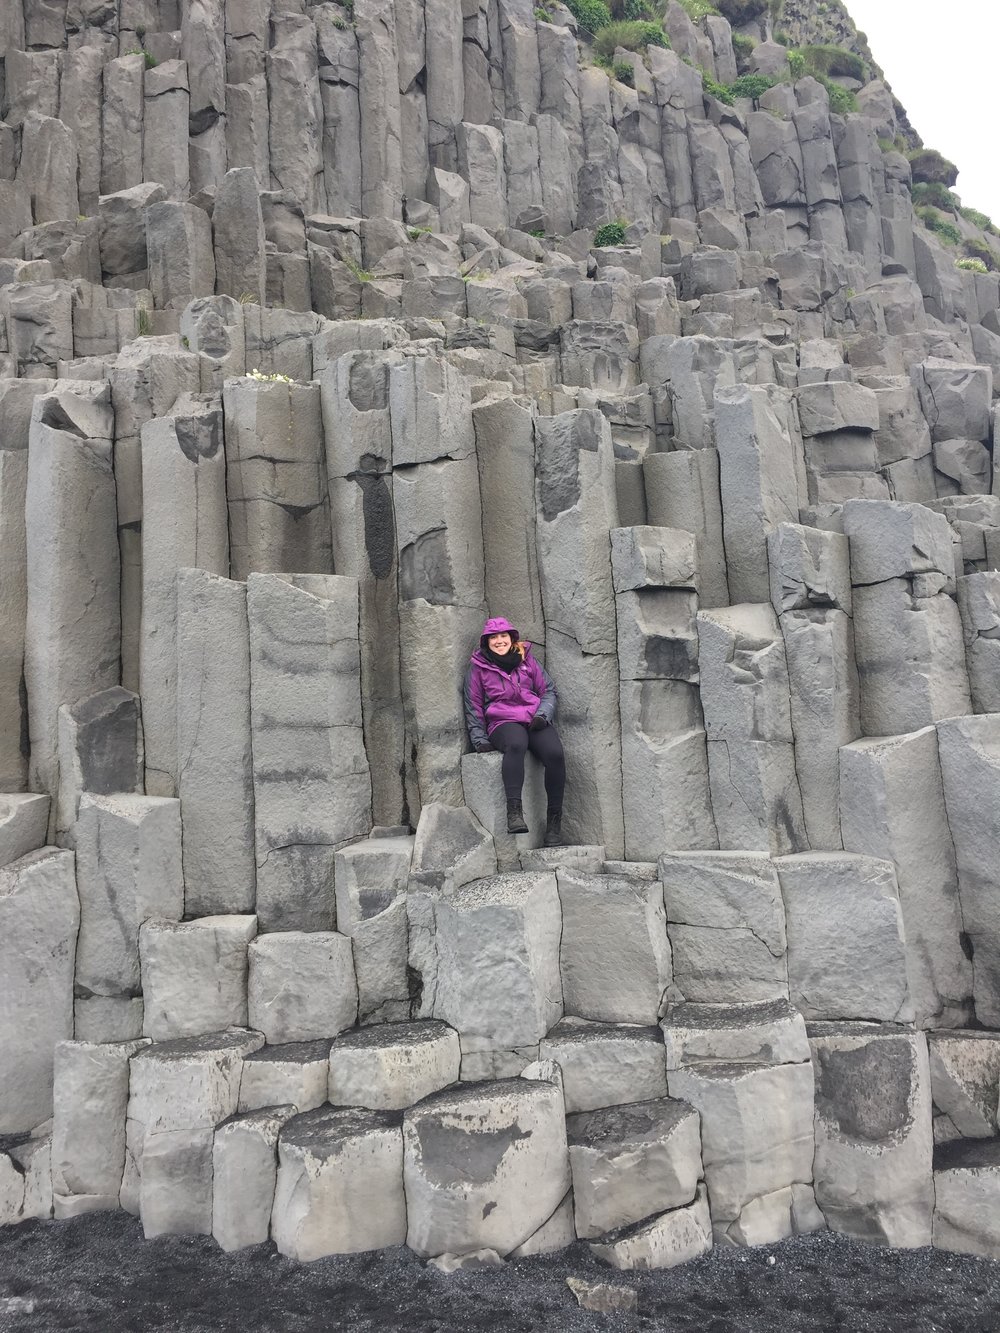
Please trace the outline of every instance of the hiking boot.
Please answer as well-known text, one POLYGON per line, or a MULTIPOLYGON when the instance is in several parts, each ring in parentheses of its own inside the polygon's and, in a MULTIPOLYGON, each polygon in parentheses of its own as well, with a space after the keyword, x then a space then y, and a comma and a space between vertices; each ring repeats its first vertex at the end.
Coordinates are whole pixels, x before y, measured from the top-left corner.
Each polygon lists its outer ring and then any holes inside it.
POLYGON ((507 831, 511 834, 527 833, 529 830, 524 818, 521 800, 507 800, 507 831))
POLYGON ((549 810, 547 816, 547 820, 543 843, 544 847, 557 847, 564 846, 561 828, 562 810, 549 810))

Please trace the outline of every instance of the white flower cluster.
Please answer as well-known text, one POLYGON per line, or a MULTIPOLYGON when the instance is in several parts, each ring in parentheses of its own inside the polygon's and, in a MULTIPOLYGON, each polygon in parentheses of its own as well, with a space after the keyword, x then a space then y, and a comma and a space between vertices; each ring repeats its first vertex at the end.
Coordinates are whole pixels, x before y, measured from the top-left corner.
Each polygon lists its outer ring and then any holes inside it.
POLYGON ((294 382, 292 378, 283 374, 275 373, 268 374, 261 372, 259 369, 255 368, 247 372, 247 377, 259 382, 266 383, 285 383, 290 384, 294 382))

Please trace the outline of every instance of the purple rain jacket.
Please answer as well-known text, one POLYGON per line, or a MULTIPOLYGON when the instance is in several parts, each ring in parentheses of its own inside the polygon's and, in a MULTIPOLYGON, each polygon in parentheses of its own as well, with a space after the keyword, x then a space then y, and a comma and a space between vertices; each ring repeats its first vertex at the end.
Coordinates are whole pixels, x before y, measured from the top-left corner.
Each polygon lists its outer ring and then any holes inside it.
POLYGON ((522 653, 523 662, 513 672, 507 672, 490 662, 480 647, 472 655, 464 685, 464 704, 467 728, 474 747, 487 744, 492 733, 501 723, 514 722, 527 726, 537 712, 551 724, 554 720, 557 698, 554 683, 532 654, 530 643, 520 641, 516 628, 503 618, 492 618, 484 624, 481 645, 490 636, 504 632, 510 633, 516 649, 522 653))

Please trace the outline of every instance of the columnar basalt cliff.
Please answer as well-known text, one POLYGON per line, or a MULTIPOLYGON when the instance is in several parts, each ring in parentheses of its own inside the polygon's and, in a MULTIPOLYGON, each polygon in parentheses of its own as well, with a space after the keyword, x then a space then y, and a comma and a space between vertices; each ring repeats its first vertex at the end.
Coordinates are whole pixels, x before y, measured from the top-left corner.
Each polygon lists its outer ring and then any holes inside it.
POLYGON ((718 1244, 755 1245, 826 1226, 882 1244, 1000 1253, 1000 882, 1000 490, 993 464, 1000 368, 1000 241, 986 218, 958 205, 950 165, 921 147, 841 6, 759 0, 671 1, 640 41, 590 5, 522 0, 8 0, 0 17, 0 1205, 0 1223, 121 1207, 140 1216, 146 1234, 211 1233, 227 1251, 268 1240, 299 1259, 408 1243, 420 1256, 527 1255, 585 1239, 614 1267, 671 1266, 718 1244), (469 753, 459 687, 486 612, 509 616, 555 678, 569 775, 564 848, 544 848, 541 774, 527 775, 528 835, 507 834, 498 755, 469 753))

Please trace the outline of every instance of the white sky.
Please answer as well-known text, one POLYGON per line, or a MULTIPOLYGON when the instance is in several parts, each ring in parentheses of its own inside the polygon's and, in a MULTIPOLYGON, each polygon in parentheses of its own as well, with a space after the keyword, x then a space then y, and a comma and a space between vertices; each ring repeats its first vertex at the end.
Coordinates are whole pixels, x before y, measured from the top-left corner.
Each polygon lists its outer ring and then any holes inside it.
POLYGON ((998 113, 997 93, 1000 89, 1000 0, 844 0, 857 28, 867 34, 870 48, 926 146, 938 149, 961 170, 955 190, 965 204, 988 214, 1000 227, 1000 162, 997 155, 998 113))

